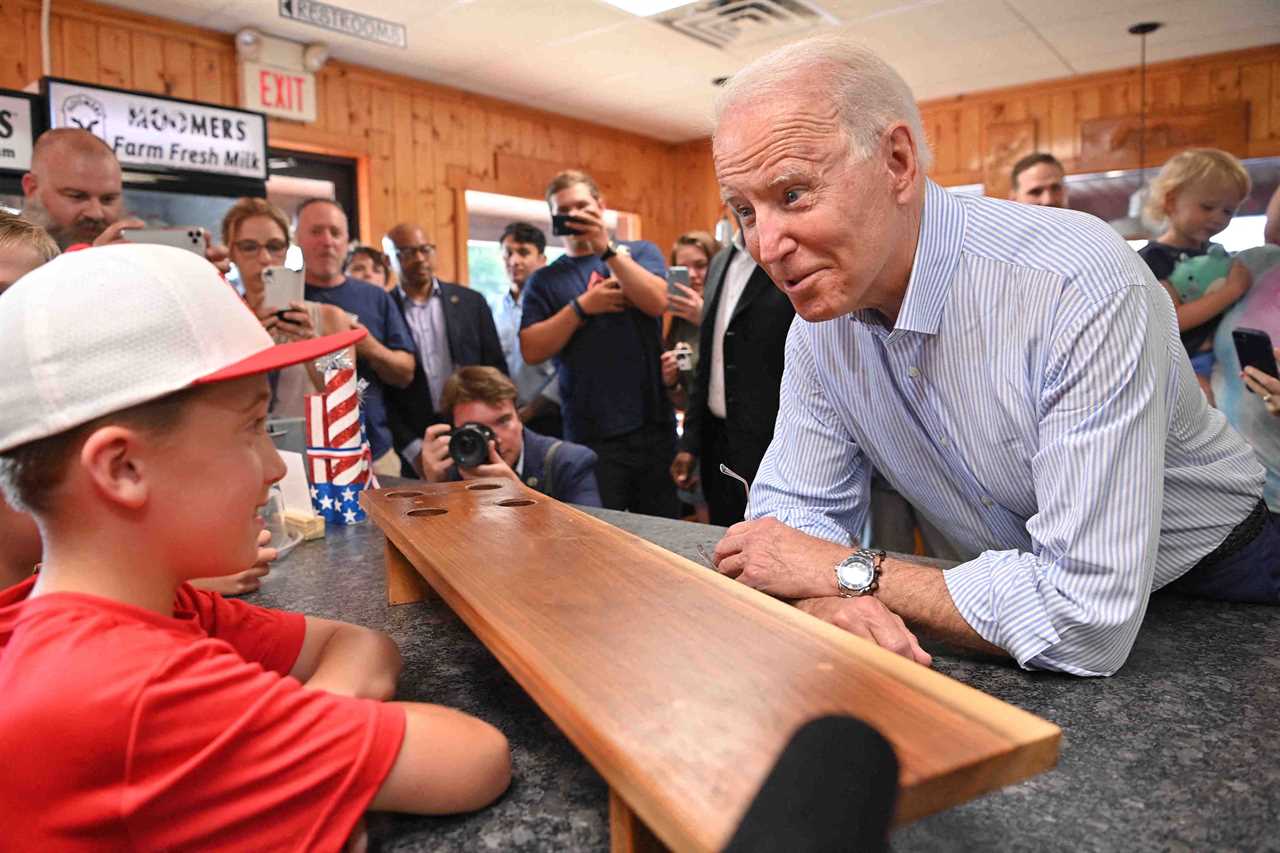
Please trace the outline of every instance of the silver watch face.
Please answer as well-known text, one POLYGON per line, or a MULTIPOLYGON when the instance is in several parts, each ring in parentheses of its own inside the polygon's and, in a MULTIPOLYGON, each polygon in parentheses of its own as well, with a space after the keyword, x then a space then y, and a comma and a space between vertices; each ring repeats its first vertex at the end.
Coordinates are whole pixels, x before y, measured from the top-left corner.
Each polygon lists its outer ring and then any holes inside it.
POLYGON ((874 566, 870 561, 862 557, 854 555, 841 562, 837 568, 837 576, 841 586, 852 591, 861 591, 870 586, 874 578, 874 566))

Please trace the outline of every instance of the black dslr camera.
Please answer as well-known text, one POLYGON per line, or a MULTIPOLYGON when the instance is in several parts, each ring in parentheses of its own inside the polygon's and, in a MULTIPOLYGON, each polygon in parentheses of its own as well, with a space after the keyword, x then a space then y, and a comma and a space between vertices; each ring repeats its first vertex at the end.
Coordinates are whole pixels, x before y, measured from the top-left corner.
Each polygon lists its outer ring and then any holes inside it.
POLYGON ((451 457, 460 468, 474 468, 487 462, 489 458, 488 442, 496 439, 495 433, 486 425, 474 422, 468 422, 450 432, 449 451, 451 457))

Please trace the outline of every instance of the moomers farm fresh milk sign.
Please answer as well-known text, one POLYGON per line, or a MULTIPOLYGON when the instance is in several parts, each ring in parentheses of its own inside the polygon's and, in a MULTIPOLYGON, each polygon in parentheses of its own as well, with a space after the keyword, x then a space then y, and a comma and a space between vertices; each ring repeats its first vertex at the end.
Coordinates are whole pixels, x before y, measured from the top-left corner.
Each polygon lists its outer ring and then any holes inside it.
POLYGON ((261 114, 187 101, 154 97, 122 90, 103 88, 50 78, 45 80, 50 127, 83 128, 100 137, 111 147, 124 167, 198 172, 266 180, 267 173, 265 119, 261 114))

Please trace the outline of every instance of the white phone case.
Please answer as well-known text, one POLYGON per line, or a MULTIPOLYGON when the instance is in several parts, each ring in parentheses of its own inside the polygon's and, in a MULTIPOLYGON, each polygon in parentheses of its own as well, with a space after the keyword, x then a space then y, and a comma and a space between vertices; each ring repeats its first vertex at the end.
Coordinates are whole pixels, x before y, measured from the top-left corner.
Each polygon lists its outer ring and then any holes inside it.
POLYGON ((263 270, 262 275, 264 286, 264 308, 275 310, 284 310, 293 302, 303 302, 305 290, 304 272, 297 270, 292 270, 282 266, 269 266, 263 270))
POLYGON ((164 245, 188 250, 204 258, 206 248, 205 229, 188 225, 187 227, 130 229, 121 230, 121 239, 135 243, 164 245))

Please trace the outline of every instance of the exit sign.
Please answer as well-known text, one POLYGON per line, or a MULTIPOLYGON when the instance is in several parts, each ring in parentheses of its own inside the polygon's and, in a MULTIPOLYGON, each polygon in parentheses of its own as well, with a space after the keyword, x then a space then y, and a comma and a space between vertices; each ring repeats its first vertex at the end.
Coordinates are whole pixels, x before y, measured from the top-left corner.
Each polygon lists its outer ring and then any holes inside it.
POLYGON ((305 71, 288 69, 249 61, 241 61, 242 83, 242 101, 244 107, 271 115, 306 122, 314 122, 316 118, 316 87, 314 75, 305 71))

